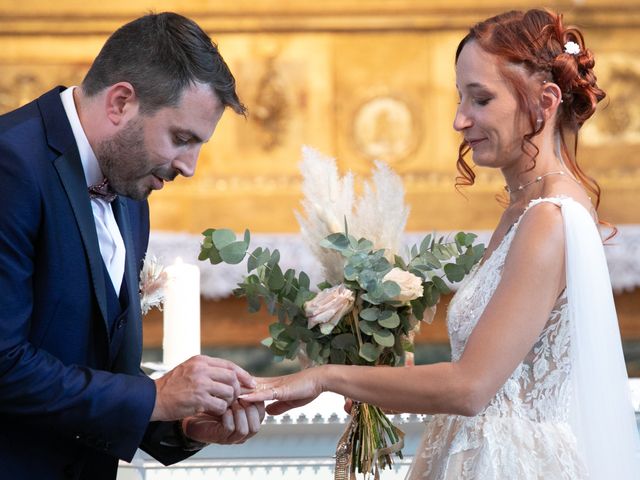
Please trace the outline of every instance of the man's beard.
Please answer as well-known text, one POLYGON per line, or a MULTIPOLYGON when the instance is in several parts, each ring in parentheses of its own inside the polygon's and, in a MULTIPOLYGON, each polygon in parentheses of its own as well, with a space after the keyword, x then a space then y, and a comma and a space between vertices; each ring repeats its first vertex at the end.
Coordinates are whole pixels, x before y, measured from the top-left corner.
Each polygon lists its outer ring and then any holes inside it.
POLYGON ((148 197, 152 189, 140 181, 151 174, 151 161, 144 145, 144 139, 142 123, 140 119, 130 121, 126 128, 98 145, 95 153, 104 176, 108 179, 110 186, 117 194, 126 196, 135 200, 142 200, 148 197))

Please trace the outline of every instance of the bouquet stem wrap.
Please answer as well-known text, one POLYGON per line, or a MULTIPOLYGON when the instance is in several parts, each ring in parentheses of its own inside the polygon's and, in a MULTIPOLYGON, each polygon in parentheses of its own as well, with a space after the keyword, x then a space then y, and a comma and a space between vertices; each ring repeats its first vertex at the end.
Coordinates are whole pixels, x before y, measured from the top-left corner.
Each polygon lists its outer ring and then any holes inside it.
POLYGON ((354 401, 351 412, 351 419, 338 443, 336 451, 336 467, 334 473, 334 480, 356 480, 356 471, 366 475, 372 472, 375 480, 380 479, 379 468, 391 468, 392 462, 391 456, 395 454, 402 458, 401 450, 404 445, 404 432, 393 425, 382 410, 378 407, 354 401))

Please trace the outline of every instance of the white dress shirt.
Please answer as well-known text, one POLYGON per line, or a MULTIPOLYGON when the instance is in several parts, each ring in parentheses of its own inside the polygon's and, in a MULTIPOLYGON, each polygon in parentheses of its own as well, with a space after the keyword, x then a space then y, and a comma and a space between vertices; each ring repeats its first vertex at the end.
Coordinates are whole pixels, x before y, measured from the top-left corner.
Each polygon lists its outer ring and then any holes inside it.
MULTIPOLYGON (((108 271, 116 293, 119 294, 124 272, 126 251, 123 239, 114 216, 111 204, 99 198, 94 198, 91 202, 97 233, 101 255, 108 271)), ((87 186, 101 182, 104 178, 96 157, 91 147, 80 122, 73 98, 73 90, 77 87, 73 86, 60 93, 61 100, 72 129, 79 152, 86 180, 87 186)))

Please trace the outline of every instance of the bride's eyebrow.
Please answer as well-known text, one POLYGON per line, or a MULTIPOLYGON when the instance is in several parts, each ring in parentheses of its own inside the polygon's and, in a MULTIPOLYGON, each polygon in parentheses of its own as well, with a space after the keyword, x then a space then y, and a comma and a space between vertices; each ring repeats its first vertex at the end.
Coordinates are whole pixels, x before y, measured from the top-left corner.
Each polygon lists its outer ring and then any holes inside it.
POLYGON ((477 82, 473 82, 471 83, 470 83, 465 86, 468 90, 485 92, 491 94, 493 94, 492 90, 487 86, 483 84, 477 82))

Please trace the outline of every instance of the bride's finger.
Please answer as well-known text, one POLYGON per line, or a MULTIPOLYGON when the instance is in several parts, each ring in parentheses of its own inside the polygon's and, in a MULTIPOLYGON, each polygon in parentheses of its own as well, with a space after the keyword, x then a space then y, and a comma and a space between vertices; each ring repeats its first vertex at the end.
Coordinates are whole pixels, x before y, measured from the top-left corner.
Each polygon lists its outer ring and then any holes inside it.
MULTIPOLYGON (((241 394, 238 398, 242 399, 243 401, 255 403, 256 402, 261 402, 273 400, 277 400, 278 398, 282 398, 282 388, 274 386, 267 386, 265 385, 261 388, 257 388, 256 390, 249 392, 245 394, 241 394)), ((257 387, 261 387, 260 385, 257 387)))

